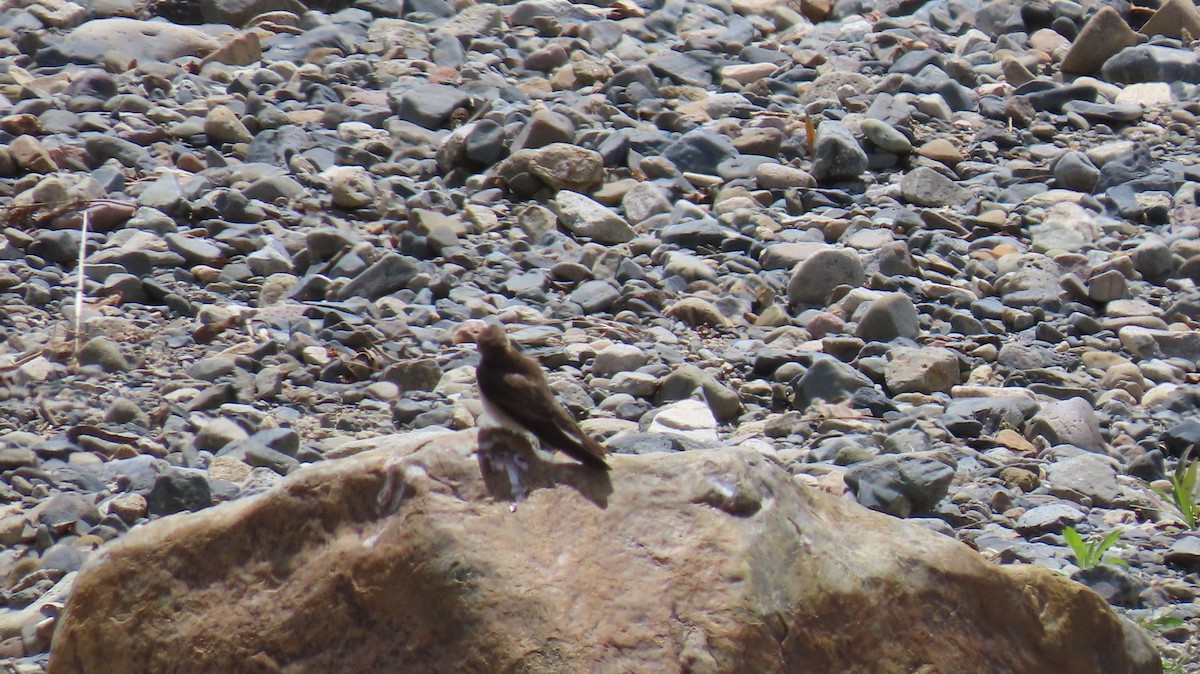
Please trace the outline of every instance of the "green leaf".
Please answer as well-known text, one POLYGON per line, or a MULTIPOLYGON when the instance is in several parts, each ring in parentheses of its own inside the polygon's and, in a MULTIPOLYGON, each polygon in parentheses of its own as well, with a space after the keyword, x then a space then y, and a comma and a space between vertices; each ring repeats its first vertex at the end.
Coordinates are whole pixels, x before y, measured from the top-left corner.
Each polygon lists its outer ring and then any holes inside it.
POLYGON ((1075 531, 1073 527, 1068 526, 1063 529, 1062 534, 1066 542, 1071 549, 1077 565, 1081 568, 1089 568, 1095 565, 1095 561, 1092 557, 1090 546, 1083 541, 1079 534, 1075 531))
POLYGON ((1119 529, 1115 529, 1103 538, 1098 547, 1098 552, 1102 554, 1116 543, 1123 531, 1119 529))

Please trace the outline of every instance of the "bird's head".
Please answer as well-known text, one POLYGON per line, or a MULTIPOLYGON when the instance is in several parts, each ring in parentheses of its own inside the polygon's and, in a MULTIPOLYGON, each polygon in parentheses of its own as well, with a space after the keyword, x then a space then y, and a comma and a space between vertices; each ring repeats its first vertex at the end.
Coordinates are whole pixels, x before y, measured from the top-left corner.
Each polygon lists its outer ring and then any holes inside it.
POLYGON ((465 322, 453 333, 452 338, 453 343, 458 344, 472 342, 478 346, 481 352, 494 352, 504 350, 509 347, 509 341, 504 329, 500 324, 489 324, 479 319, 473 319, 465 322))

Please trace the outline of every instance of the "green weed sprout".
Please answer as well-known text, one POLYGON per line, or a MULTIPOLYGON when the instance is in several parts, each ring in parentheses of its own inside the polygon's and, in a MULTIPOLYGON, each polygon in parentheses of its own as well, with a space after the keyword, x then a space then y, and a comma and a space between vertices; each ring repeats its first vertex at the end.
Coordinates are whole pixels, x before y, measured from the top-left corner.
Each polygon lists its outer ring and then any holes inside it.
POLYGON ((1200 506, 1197 502, 1197 495, 1198 470, 1200 470, 1200 460, 1189 460, 1192 447, 1183 453, 1172 474, 1168 478, 1172 486, 1171 493, 1166 493, 1157 489, 1159 494, 1169 501, 1175 508, 1186 527, 1190 529, 1197 529, 1197 516, 1200 512, 1200 506))
POLYGON ((1127 566, 1125 561, 1117 557, 1104 557, 1106 551, 1115 544, 1121 534, 1121 530, 1115 529, 1099 541, 1084 541, 1074 528, 1067 526, 1062 533, 1064 538, 1071 549, 1077 566, 1082 569, 1091 568, 1104 563, 1117 564, 1127 566))

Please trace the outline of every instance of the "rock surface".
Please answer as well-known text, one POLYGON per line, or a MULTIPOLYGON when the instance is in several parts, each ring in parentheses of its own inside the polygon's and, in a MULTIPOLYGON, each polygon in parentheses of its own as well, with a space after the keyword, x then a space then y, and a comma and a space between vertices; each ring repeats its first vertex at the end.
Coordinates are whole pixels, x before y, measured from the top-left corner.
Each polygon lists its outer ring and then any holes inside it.
POLYGON ((542 465, 530 475, 531 495, 511 512, 504 498, 494 499, 474 457, 474 433, 404 435, 360 444, 380 448, 303 471, 259 497, 141 528, 97 557, 80 575, 61 622, 49 670, 53 674, 166 672, 186 660, 190 672, 242 671, 357 672, 416 667, 428 672, 491 671, 571 672, 609 666, 626 671, 867 671, 902 670, 975 671, 1112 673, 1157 671, 1158 662, 1134 660, 1149 652, 1145 637, 1129 631, 1096 594, 1056 574, 1036 567, 997 567, 948 538, 875 514, 798 483, 756 452, 725 450, 645 457, 615 457, 611 476, 564 464, 542 465))

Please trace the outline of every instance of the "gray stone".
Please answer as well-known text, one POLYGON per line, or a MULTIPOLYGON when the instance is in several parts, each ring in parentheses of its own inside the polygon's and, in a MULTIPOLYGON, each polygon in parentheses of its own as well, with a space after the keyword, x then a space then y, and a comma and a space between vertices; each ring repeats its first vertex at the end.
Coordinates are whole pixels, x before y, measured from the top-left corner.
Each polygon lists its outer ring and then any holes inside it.
POLYGON ((1169 247, 1159 239, 1141 243, 1131 251, 1130 255, 1133 261, 1135 269, 1148 280, 1160 282, 1170 277, 1176 267, 1176 261, 1169 247))
POLYGON ((1191 571, 1200 570, 1200 536, 1192 535, 1187 535, 1176 539, 1164 554, 1164 561, 1168 564, 1186 569, 1191 571))
POLYGON ((1020 515, 1015 524, 1015 529, 1027 538, 1047 533, 1059 533, 1067 526, 1074 526, 1086 519, 1086 515, 1078 509, 1067 504, 1061 503, 1052 503, 1031 508, 1020 515))
POLYGON ((106 336, 96 336, 84 343, 77 353, 77 359, 80 365, 98 365, 106 372, 121 372, 130 370, 132 366, 122 353, 118 344, 106 336))
POLYGON ((1097 303, 1104 303, 1128 296, 1128 285, 1125 277, 1119 270, 1111 269, 1105 272, 1092 276, 1088 281, 1087 287, 1089 298, 1097 303))
POLYGON ((915 339, 920 333, 920 323, 916 309, 909 297, 902 293, 889 293, 870 303, 859 320, 855 334, 866 341, 888 342, 900 337, 915 339))
POLYGON ((1080 192, 1091 193, 1095 188, 1100 176, 1100 171, 1083 152, 1071 150, 1062 154, 1054 163, 1053 170, 1056 186, 1060 188, 1080 192))
POLYGON ((195 237, 173 232, 167 234, 163 237, 171 251, 181 256, 191 265, 205 264, 212 266, 218 266, 224 258, 220 248, 208 239, 195 237))
POLYGON ((865 152, 849 130, 838 121, 822 121, 817 130, 812 172, 814 178, 821 183, 835 182, 839 180, 858 178, 868 167, 868 158, 865 152))
POLYGON ((1067 400, 1044 403, 1032 422, 1037 430, 1043 431, 1052 444, 1067 444, 1094 452, 1105 453, 1106 444, 1101 433, 1099 420, 1091 404, 1082 398, 1076 397, 1067 400))
POLYGON ((1121 497, 1121 490, 1117 478, 1117 472, 1110 459, 1097 455, 1085 454, 1057 461, 1046 468, 1046 481, 1048 490, 1054 495, 1071 501, 1103 507, 1112 507, 1121 497), (1084 503, 1085 499, 1091 503, 1084 503))
POLYGON ((452 114, 457 110, 465 108, 470 104, 470 96, 459 88, 441 84, 403 82, 392 87, 388 91, 389 100, 398 117, 405 121, 411 122, 427 129, 443 129, 449 122, 452 114))
POLYGON ((684 134, 662 151, 662 156, 673 164, 681 171, 709 174, 716 174, 718 165, 739 153, 725 136, 703 129, 697 129, 684 134))
POLYGON ((535 110, 530 119, 513 141, 511 149, 514 152, 524 149, 535 149, 554 144, 562 144, 569 145, 574 141, 575 133, 574 123, 567 116, 540 106, 535 110))
POLYGON ((659 405, 691 397, 698 389, 702 392, 704 399, 715 418, 722 423, 730 423, 736 419, 741 409, 741 404, 736 392, 722 384, 710 374, 693 365, 684 365, 677 368, 663 379, 655 396, 655 402, 659 405))
POLYGON ((958 207, 963 206, 973 199, 974 195, 937 171, 927 167, 919 167, 908 172, 901 181, 901 193, 908 202, 919 206, 934 207, 958 207))
POLYGON ((1127 325, 1119 329, 1118 336, 1123 347, 1139 358, 1182 358, 1196 362, 1200 361, 1200 333, 1192 330, 1167 330, 1148 328, 1132 325, 1127 325))
POLYGON ((671 204, 662 188, 650 182, 640 182, 626 192, 622 199, 622 209, 628 222, 635 224, 641 223, 651 217, 671 211, 671 204))
MULTIPOLYGON (((1109 604, 1134 608, 1141 603, 1142 592, 1147 589, 1148 584, 1125 567, 1110 563, 1102 563, 1095 566, 1079 570, 1071 575, 1071 579, 1086 586, 1098 594, 1109 604)), ((1114 555, 1107 555, 1105 559, 1120 558, 1114 555)))
POLYGON ((372 176, 365 168, 358 166, 337 166, 326 170, 323 175, 329 179, 330 192, 334 204, 340 208, 355 209, 370 206, 376 203, 378 199, 378 192, 372 176))
POLYGON ((622 243, 633 239, 637 235, 628 222, 603 205, 584 195, 567 190, 561 190, 555 196, 555 204, 558 213, 558 217, 564 228, 576 235, 589 238, 599 243, 608 244, 622 243))
POLYGON ((911 141, 902 133, 890 125, 877 119, 869 118, 862 121, 861 129, 866 137, 876 146, 884 151, 902 155, 912 152, 913 148, 911 141))
POLYGON ((948 403, 942 416, 942 423, 958 437, 975 437, 982 434, 991 435, 1005 428, 1019 430, 1023 428, 1027 419, 1031 418, 1041 407, 1031 397, 1019 396, 997 396, 995 397, 973 397, 955 398, 948 403))
POLYGON ((597 352, 592 364, 592 371, 594 375, 607 377, 617 373, 636 370, 648 362, 649 356, 641 349, 632 345, 617 343, 604 348, 597 352))
POLYGON ((1102 70, 1103 78, 1109 81, 1125 84, 1145 82, 1169 82, 1182 81, 1194 83, 1200 82, 1200 57, 1193 51, 1152 44, 1142 44, 1127 47, 1105 61, 1102 70))
POLYGON ((390 251, 374 263, 344 286, 338 294, 338 300, 353 297, 363 297, 374 300, 406 287, 421 270, 419 260, 390 251))
POLYGON ((168 62, 177 58, 214 51, 222 45, 216 38, 194 27, 159 21, 145 21, 127 18, 100 18, 86 22, 67 33, 62 40, 37 55, 40 63, 99 63, 108 52, 118 52, 131 59, 147 62, 168 62))
POLYGON ((797 265, 789 281, 787 288, 789 303, 793 305, 824 305, 828 303, 832 292, 838 285, 860 286, 865 283, 866 277, 860 257, 854 250, 846 248, 830 247, 813 253, 797 265))
POLYGON ((827 355, 817 359, 809 369, 793 383, 796 393, 792 407, 803 410, 818 399, 833 403, 842 401, 861 388, 869 388, 874 385, 870 379, 850 366, 827 355))
POLYGON ((1069 202, 1060 202, 1050 207, 1042 221, 1029 227, 1033 248, 1037 252, 1057 251, 1078 252, 1092 245, 1101 234, 1093 215, 1077 204, 1069 202))
POLYGON ((209 507, 212 503, 211 490, 205 475, 200 471, 173 467, 169 467, 158 475, 153 487, 146 497, 148 513, 156 515, 167 515, 185 511, 196 511, 209 507))
POLYGON ((387 366, 382 375, 382 380, 396 384, 399 388, 401 394, 419 391, 433 391, 443 376, 443 369, 434 358, 419 358, 400 362, 387 366))
POLYGON ((579 305, 585 313, 590 314, 609 311, 620 298, 619 290, 606 280, 591 280, 580 284, 569 296, 569 300, 579 305))
POLYGON ((930 512, 947 494, 957 467, 956 461, 948 453, 935 451, 883 456, 853 466, 845 473, 845 481, 861 504, 869 508, 901 517, 930 512))

